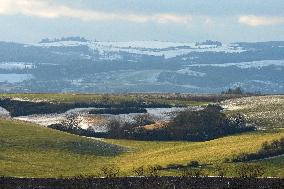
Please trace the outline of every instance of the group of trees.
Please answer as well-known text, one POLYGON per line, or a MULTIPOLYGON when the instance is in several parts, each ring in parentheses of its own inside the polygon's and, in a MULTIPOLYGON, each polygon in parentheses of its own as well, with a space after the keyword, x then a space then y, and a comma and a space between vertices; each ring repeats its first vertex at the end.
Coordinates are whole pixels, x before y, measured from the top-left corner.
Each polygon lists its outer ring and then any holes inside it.
POLYGON ((166 129, 167 132, 170 138, 183 140, 187 140, 202 141, 209 140, 223 136, 227 135, 241 132, 254 130, 254 127, 248 127, 245 122, 245 118, 241 114, 237 114, 231 117, 229 117, 223 112, 221 107, 217 105, 208 105, 204 110, 198 111, 188 111, 182 112, 176 116, 166 129))
POLYGON ((148 130, 140 126, 146 125, 152 123, 149 117, 143 117, 143 121, 137 122, 136 121, 137 125, 121 125, 117 122, 112 123, 111 127, 109 129, 109 136, 113 138, 126 138, 130 139, 151 140, 176 140, 199 141, 204 141, 209 140, 223 136, 236 133, 247 131, 251 131, 256 128, 249 126, 245 123, 245 118, 240 114, 230 117, 226 116, 222 111, 222 107, 215 105, 208 105, 204 110, 198 111, 190 111, 190 110, 179 113, 166 127, 150 130, 148 130))
POLYGON ((237 88, 230 88, 227 90, 222 92, 222 94, 233 95, 261 95, 261 91, 251 92, 245 92, 245 90, 240 87, 235 87, 237 88))
POLYGON ((154 118, 148 114, 141 114, 134 117, 132 122, 125 122, 115 119, 111 120, 108 124, 108 132, 104 133, 97 133, 92 130, 85 130, 79 127, 78 119, 74 114, 66 118, 68 119, 60 124, 51 125, 48 127, 55 129, 75 134, 92 137, 98 137, 111 138, 124 139, 147 140, 160 140, 164 141, 173 140, 200 141, 204 141, 213 139, 231 134, 254 130, 255 128, 246 124, 244 116, 239 114, 229 117, 223 112, 221 107, 217 105, 208 105, 205 109, 198 111, 192 111, 190 110, 181 112, 170 122, 165 127, 159 128, 155 128, 150 130, 143 127, 146 125, 154 124, 155 122, 154 118))
POLYGON ((227 91, 223 91, 222 94, 235 94, 239 95, 244 94, 244 90, 240 87, 238 87, 231 89, 230 87, 227 91))

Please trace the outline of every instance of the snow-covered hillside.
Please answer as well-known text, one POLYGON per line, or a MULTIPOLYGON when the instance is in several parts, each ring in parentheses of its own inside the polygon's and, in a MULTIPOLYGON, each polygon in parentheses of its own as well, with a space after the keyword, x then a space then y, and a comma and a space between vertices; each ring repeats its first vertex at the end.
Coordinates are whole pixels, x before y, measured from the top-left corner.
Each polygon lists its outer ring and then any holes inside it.
POLYGON ((188 54, 192 52, 216 52, 237 53, 247 51, 236 44, 219 44, 217 45, 213 42, 209 44, 205 43, 181 42, 173 42, 151 41, 141 41, 119 42, 108 42, 88 41, 84 42, 80 41, 55 41, 57 42, 39 43, 33 45, 44 47, 65 47, 84 46, 88 46, 92 50, 98 51, 102 59, 106 59, 106 55, 112 54, 109 59, 122 58, 118 54, 122 52, 133 54, 143 55, 158 56, 162 56, 166 58, 166 59, 176 57, 182 55, 188 54))
POLYGON ((284 42, 278 41, 273 42, 239 43, 223 44, 217 41, 193 42, 143 41, 119 42, 108 42, 92 41, 76 37, 51 40, 47 39, 35 44, 20 44, 0 42, 0 91, 5 92, 90 92, 115 92, 179 92, 218 93, 233 87, 239 86, 250 92, 260 91, 266 93, 284 93, 284 42))

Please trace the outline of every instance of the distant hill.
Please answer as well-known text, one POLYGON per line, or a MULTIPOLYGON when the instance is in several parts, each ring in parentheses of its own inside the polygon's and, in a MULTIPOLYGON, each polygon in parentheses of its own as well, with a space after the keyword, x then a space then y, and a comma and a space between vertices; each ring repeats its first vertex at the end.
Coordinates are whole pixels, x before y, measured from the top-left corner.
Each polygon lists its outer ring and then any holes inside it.
POLYGON ((0 92, 121 92, 185 92, 208 93, 218 93, 237 86, 242 87, 245 91, 254 92, 259 91, 263 93, 284 93, 284 42, 280 41, 249 43, 242 42, 238 43, 224 44, 218 41, 190 42, 137 41, 125 42, 104 42, 92 41, 79 37, 64 37, 60 39, 43 39, 40 43, 32 44, 24 44, 0 42, 0 92))

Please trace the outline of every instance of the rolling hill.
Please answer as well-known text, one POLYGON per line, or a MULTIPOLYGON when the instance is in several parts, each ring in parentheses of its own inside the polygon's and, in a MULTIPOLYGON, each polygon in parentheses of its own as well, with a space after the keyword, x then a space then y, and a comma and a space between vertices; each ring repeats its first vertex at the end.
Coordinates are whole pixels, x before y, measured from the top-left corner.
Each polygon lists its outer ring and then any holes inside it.
MULTIPOLYGON (((16 121, 4 120, 0 120, 0 127, 1 147, 0 156, 0 175, 6 176, 27 177, 68 177, 82 175, 97 176, 101 175, 101 167, 119 167, 121 171, 121 175, 132 175, 132 169, 141 166, 149 166, 160 165, 164 167, 171 164, 186 164, 193 160, 198 161, 205 166, 204 168, 209 174, 213 174, 214 166, 223 163, 225 159, 244 152, 254 152, 258 150, 263 142, 278 139, 284 136, 284 130, 263 131, 248 133, 240 135, 230 136, 206 142, 152 142, 121 140, 108 140, 100 141, 72 135, 26 123, 16 121)), ((274 159, 254 162, 263 165, 266 169, 266 176, 284 176, 283 168, 283 156, 274 159)), ((176 170, 161 171, 161 174, 172 175, 176 175, 182 173, 176 170)), ((225 163, 224 165, 230 167, 238 166, 238 164, 232 163, 225 163)))
POLYGON ((120 42, 107 42, 91 41, 77 37, 67 37, 61 39, 51 40, 45 39, 39 43, 31 44, 25 44, 5 42, 0 42, 0 92, 47 92, 51 93, 66 92, 88 93, 99 92, 119 93, 130 92, 173 92, 218 93, 229 88, 239 86, 250 92, 260 91, 264 93, 283 93, 284 89, 283 83, 284 49, 284 42, 279 41, 250 43, 243 43, 239 42, 227 44, 215 41, 196 42, 183 42, 142 41, 120 42))

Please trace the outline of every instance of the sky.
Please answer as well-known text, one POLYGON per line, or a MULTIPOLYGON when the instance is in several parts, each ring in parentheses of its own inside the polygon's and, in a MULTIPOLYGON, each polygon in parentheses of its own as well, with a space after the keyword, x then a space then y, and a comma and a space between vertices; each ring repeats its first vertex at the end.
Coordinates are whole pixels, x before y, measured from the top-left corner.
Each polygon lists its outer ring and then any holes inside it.
POLYGON ((208 39, 225 42, 254 41, 273 41, 280 40, 284 41, 284 0, 0 0, 0 41, 8 41, 30 43, 34 43, 39 41, 44 38, 57 38, 71 36, 80 36, 91 40, 108 41, 160 40, 161 41, 190 42, 203 41, 208 39))

